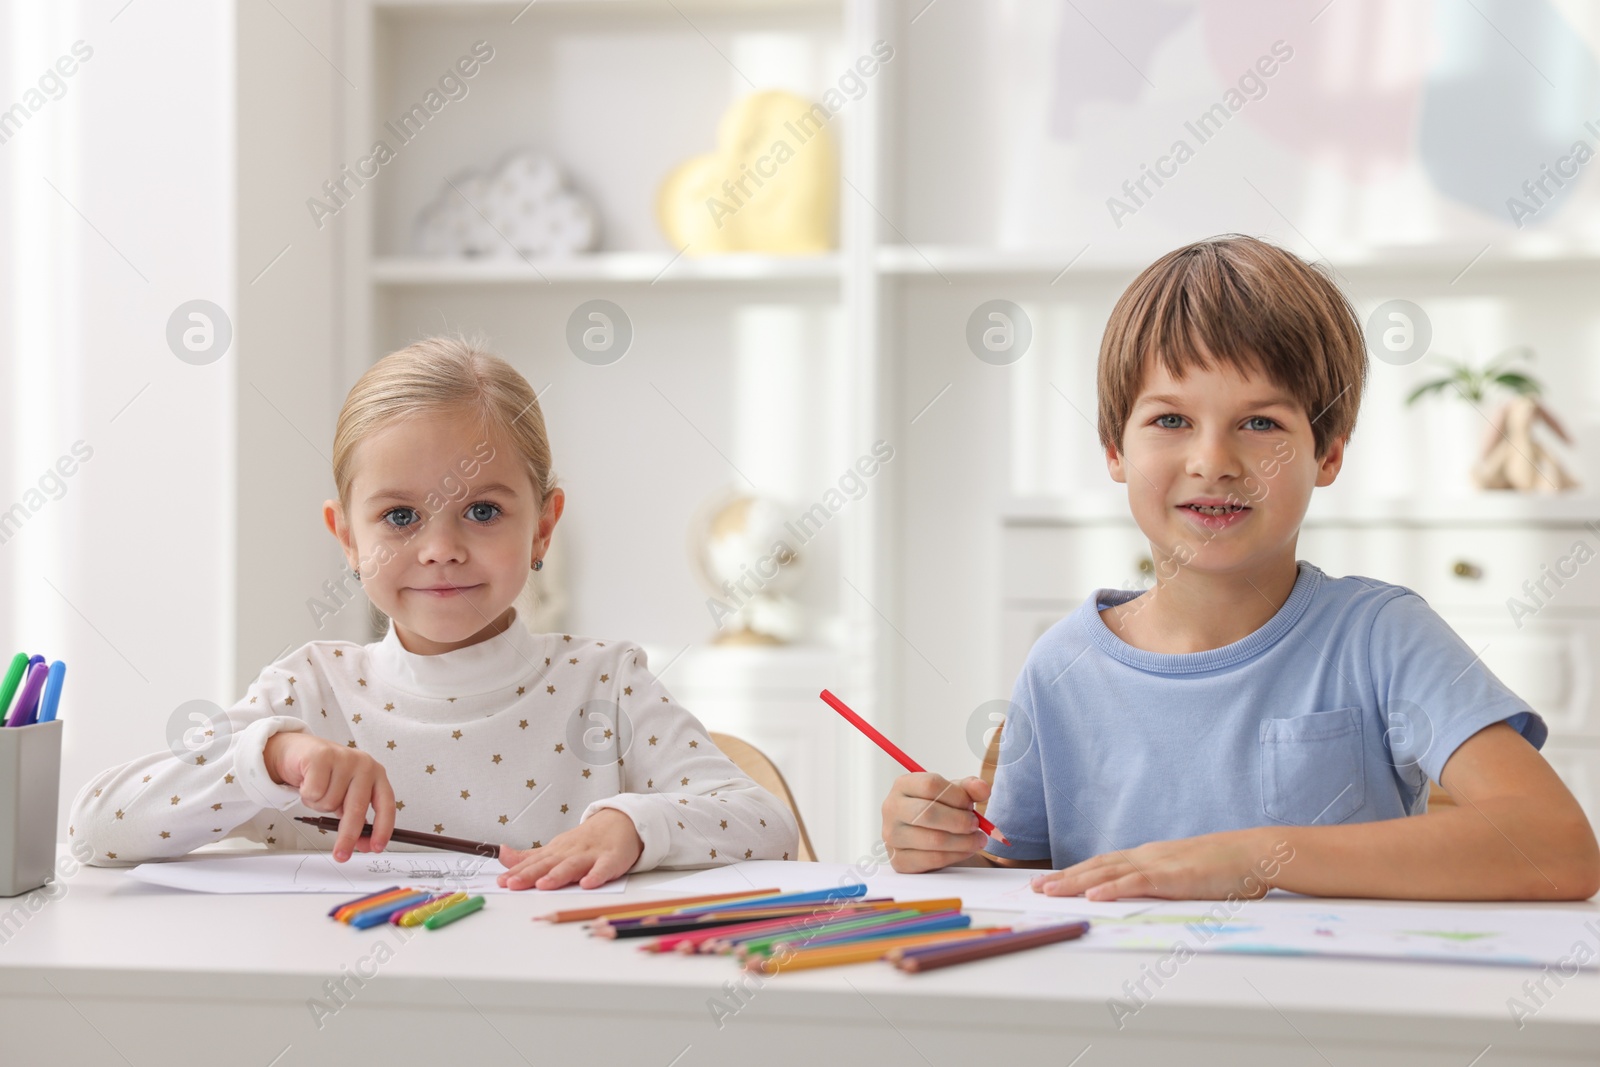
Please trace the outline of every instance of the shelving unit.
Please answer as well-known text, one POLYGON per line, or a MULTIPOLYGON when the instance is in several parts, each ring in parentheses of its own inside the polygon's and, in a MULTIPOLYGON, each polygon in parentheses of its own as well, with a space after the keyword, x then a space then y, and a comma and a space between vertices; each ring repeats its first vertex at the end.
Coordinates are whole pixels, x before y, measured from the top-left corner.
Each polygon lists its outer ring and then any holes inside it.
MULTIPOLYGON (((385 120, 426 87, 414 72, 440 70, 480 38, 495 48, 461 101, 451 101, 418 135, 429 149, 402 148, 375 183, 343 208, 346 384, 380 355, 428 331, 480 331, 539 388, 569 506, 563 522, 573 629, 647 641, 653 669, 710 728, 737 732, 785 763, 822 859, 855 859, 871 849, 875 828, 855 813, 876 811, 887 781, 868 749, 822 714, 804 717, 822 686, 844 689, 891 733, 893 662, 886 662, 875 602, 892 603, 891 572, 882 566, 892 511, 884 489, 853 502, 805 551, 807 631, 798 645, 775 649, 721 648, 681 547, 696 507, 726 485, 765 493, 803 513, 872 443, 884 399, 876 341, 871 212, 841 199, 838 252, 807 256, 682 254, 663 239, 652 218, 655 190, 669 168, 714 146, 720 115, 739 95, 769 83, 814 97, 871 36, 874 5, 832 2, 561 2, 455 3, 448 0, 354 0, 345 7, 341 68, 358 89, 344 95, 344 156, 362 155, 385 120), (517 146, 547 150, 601 218, 601 249, 560 259, 526 259, 512 252, 472 259, 428 258, 409 253, 407 220, 460 168, 485 167, 517 146), (573 308, 597 297, 619 303, 635 328, 632 349, 614 366, 589 367, 567 353, 562 332, 573 308)), ((864 190, 876 179, 872 94, 830 122, 844 180, 864 190)))
MULTIPOLYGON (((995 5, 968 0, 505 0, 347 0, 338 29, 336 96, 344 108, 330 169, 365 154, 379 129, 475 39, 491 40, 497 56, 427 127, 428 149, 405 148, 340 214, 339 375, 345 389, 374 358, 421 333, 479 329, 540 388, 570 506, 564 521, 575 626, 645 640, 689 707, 722 708, 760 743, 763 715, 801 715, 823 685, 836 689, 925 764, 953 777, 977 771, 964 731, 968 714, 1009 691, 1002 607, 1005 526, 1018 496, 1040 499, 1039 514, 1118 514, 1122 490, 1107 479, 1094 432, 1094 360, 1107 312, 1136 271, 1178 244, 1226 230, 1262 234, 1331 267, 1361 313, 1394 296, 1422 301, 1434 315, 1437 353, 1490 355, 1477 346, 1528 341, 1542 352, 1556 398, 1600 397, 1581 355, 1600 332, 1591 294, 1600 268, 1600 214, 1592 180, 1568 202, 1561 223, 1518 231, 1440 200, 1411 168, 1376 190, 1240 121, 1124 229, 1110 226, 1103 198, 1180 127, 1173 115, 1214 102, 1220 89, 1199 23, 1221 9, 1195 15, 1161 46, 1180 63, 1130 96, 1065 101, 1055 75, 1068 64, 1098 86, 1126 80, 1128 58, 1098 38, 1070 53, 1066 5, 995 5), (837 251, 809 257, 683 255, 664 240, 652 217, 656 187, 671 167, 714 148, 718 118, 739 95, 777 85, 815 100, 880 39, 896 51, 831 121, 841 167, 837 251), (730 483, 808 508, 875 439, 891 442, 897 456, 812 547, 802 599, 811 622, 801 644, 769 671, 735 649, 724 672, 682 542, 694 507, 730 483), (452 173, 526 145, 548 151, 601 212, 601 251, 557 261, 420 259, 408 252, 408 221, 452 173), (634 348, 614 366, 587 367, 566 352, 563 329, 573 308, 596 297, 621 304, 635 327, 634 348), (1008 368, 981 363, 966 346, 967 319, 984 300, 1014 300, 1033 319, 1033 349, 1008 368), (1339 207, 1313 219, 1308 203, 1339 207)), ((1404 521, 1381 503, 1431 490, 1471 424, 1435 408, 1402 413, 1398 400, 1427 368, 1376 365, 1337 504, 1404 521)), ((811 765, 826 768, 837 809, 811 831, 824 860, 866 856, 893 766, 820 715, 799 736, 788 719, 768 735, 774 747, 805 745, 811 765)), ((1314 27, 1318 39, 1372 32, 1336 5, 1314 27)), ((1105 547, 1076 562, 1088 571, 1120 572, 1121 558, 1105 547)), ((1269 42, 1283 27, 1263 24, 1246 32, 1269 42)), ((1269 96, 1250 115, 1295 103, 1269 96)), ((1262 20, 1304 19, 1286 7, 1262 20)))
POLYGON ((745 255, 695 259, 654 252, 607 252, 556 259, 525 260, 514 256, 460 260, 445 260, 414 256, 379 257, 371 262, 371 282, 376 286, 421 285, 535 285, 609 282, 637 284, 713 282, 791 283, 813 281, 838 282, 843 264, 838 255, 787 257, 745 255))

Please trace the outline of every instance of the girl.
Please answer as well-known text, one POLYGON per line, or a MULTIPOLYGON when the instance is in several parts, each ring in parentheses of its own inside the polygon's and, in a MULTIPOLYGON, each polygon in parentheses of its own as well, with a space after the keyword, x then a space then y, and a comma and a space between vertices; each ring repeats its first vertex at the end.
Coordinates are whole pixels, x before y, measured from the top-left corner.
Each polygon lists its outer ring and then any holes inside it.
POLYGON ((339 813, 334 859, 386 848, 395 825, 501 844, 501 884, 513 888, 597 887, 626 872, 794 856, 798 827, 785 805, 742 774, 647 670, 645 654, 636 644, 530 631, 517 601, 542 561, 564 507, 536 394, 513 366, 465 341, 433 337, 394 352, 371 367, 352 388, 338 418, 332 459, 338 499, 325 502, 324 518, 371 602, 390 618, 387 636, 374 644, 313 640, 268 667, 195 748, 153 754, 102 772, 79 791, 72 808, 68 835, 87 839, 97 865, 122 865, 175 857, 225 836, 242 835, 278 849, 325 848, 327 835, 292 819, 307 812, 339 813))

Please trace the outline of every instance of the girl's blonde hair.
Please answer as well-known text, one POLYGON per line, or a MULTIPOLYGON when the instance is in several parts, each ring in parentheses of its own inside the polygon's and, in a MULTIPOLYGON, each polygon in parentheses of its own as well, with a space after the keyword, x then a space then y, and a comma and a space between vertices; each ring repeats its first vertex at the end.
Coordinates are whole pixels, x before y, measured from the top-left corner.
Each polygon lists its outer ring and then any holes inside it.
MULTIPOLYGON (((349 515, 356 449, 368 437, 404 420, 445 415, 469 419, 484 440, 493 432, 509 443, 526 468, 541 508, 556 484, 548 435, 535 391, 523 375, 503 359, 489 351, 481 338, 435 336, 419 340, 383 357, 363 373, 347 395, 337 421, 333 446, 333 474, 339 501, 349 515)), ((524 622, 531 617, 530 589, 526 587, 517 602, 524 622)))

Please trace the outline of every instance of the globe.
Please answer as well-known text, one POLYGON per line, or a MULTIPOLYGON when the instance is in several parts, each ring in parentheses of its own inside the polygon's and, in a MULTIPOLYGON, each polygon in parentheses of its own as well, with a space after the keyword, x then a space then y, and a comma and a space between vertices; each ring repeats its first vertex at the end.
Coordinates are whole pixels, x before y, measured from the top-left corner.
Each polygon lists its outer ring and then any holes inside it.
POLYGON ((794 546, 798 539, 788 528, 786 515, 774 500, 732 490, 705 508, 692 531, 690 548, 695 572, 710 595, 706 604, 717 629, 716 643, 781 644, 793 639, 799 628, 799 610, 790 596, 802 576, 802 557, 794 546))

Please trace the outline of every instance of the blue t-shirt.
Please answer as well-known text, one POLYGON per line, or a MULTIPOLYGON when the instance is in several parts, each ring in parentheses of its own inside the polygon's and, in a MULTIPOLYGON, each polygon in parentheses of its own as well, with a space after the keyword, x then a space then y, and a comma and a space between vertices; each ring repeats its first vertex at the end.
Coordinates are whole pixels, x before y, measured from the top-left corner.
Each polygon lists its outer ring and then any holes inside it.
POLYGON ((985 850, 1006 859, 1049 859, 1055 868, 1142 843, 1273 824, 1320 825, 1388 819, 1425 811, 1428 786, 1460 743, 1487 725, 1506 720, 1537 748, 1548 736, 1544 720, 1494 676, 1465 642, 1413 590, 1363 577, 1331 578, 1314 565, 1301 560, 1291 595, 1268 623, 1234 644, 1196 653, 1162 654, 1135 648, 1114 635, 1097 612, 1142 594, 1129 590, 1100 589, 1038 639, 1017 681, 986 815, 1014 842, 1009 848, 992 839, 985 850))

